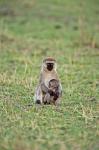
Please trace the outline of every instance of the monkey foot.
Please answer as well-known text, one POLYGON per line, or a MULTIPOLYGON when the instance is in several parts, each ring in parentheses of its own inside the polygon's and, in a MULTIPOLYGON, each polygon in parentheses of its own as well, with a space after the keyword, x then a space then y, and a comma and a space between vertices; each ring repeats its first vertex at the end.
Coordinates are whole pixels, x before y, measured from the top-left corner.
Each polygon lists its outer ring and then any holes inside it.
POLYGON ((41 101, 40 100, 36 100, 35 104, 36 103, 37 104, 41 104, 41 101))

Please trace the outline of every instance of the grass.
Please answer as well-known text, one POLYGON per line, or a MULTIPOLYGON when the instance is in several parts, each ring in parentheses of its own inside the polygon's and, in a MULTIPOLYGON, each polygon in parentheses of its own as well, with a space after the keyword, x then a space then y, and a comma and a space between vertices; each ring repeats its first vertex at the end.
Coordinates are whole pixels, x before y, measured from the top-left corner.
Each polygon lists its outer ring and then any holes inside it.
POLYGON ((83 1, 79 0, 73 1, 65 0, 61 1, 57 0, 34 0, 30 1, 26 0, 21 1, 9 0, 0 0, 0 150, 45 150, 49 149, 56 150, 99 150, 99 75, 99 41, 98 43, 99 35, 99 0, 89 0, 83 1), (37 111, 33 101, 34 90, 37 83, 40 70, 40 66, 42 59, 47 56, 55 56, 58 63, 58 71, 63 87, 63 94, 60 111, 56 111, 55 106, 45 106, 37 111))

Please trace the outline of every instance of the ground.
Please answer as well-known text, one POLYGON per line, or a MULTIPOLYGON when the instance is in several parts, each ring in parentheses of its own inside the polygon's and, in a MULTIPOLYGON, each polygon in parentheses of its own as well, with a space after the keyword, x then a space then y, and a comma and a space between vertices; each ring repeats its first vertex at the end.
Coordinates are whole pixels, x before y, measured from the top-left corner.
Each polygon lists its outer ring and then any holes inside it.
POLYGON ((99 0, 85 0, 87 1, 77 0, 73 1, 67 0, 24 0, 22 1, 18 0, 0 0, 0 150, 45 150, 49 149, 56 150, 99 150, 99 75, 99 0), (42 107, 38 110, 36 110, 33 100, 35 86, 37 85, 42 59, 47 56, 55 57, 58 63, 58 71, 63 87, 63 95, 61 103, 60 110, 56 110, 55 106, 46 106, 42 107))

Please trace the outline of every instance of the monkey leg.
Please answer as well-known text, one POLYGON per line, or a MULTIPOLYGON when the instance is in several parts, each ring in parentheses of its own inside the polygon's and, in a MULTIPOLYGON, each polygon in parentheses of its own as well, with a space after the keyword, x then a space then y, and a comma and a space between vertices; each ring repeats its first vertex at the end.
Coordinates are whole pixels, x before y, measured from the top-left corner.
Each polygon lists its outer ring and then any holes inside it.
POLYGON ((60 98, 56 99, 58 100, 55 100, 54 105, 55 103, 55 106, 59 107, 60 105, 60 98))
POLYGON ((44 104, 47 104, 45 103, 50 104, 50 94, 48 93, 46 93, 44 97, 44 104))
POLYGON ((40 86, 38 86, 35 92, 34 100, 36 104, 41 104, 42 102, 42 91, 40 86))
POLYGON ((62 93, 62 87, 60 83, 59 88, 56 92, 54 96, 54 104, 57 106, 59 106, 61 101, 62 93))

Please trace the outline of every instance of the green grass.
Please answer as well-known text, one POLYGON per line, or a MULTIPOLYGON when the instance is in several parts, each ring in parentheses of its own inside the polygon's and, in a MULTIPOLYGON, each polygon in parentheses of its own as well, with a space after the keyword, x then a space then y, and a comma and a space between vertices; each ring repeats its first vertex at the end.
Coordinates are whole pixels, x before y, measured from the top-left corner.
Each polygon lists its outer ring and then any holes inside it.
POLYGON ((16 0, 0 0, 0 150, 45 150, 49 149, 54 150, 99 150, 99 0, 87 0, 86 1, 78 0, 73 1, 67 0, 22 0, 24 1, 16 0), (63 94, 60 111, 56 111, 55 106, 45 106, 36 111, 33 99, 35 87, 38 81, 38 77, 42 60, 45 56, 53 56, 57 59, 58 65, 58 71, 63 87, 63 94))

